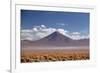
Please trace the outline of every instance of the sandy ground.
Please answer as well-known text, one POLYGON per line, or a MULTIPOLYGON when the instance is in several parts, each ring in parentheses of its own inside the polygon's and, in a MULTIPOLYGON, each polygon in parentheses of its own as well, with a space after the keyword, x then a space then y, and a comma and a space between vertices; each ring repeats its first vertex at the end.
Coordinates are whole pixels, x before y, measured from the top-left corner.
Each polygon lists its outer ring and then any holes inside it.
POLYGON ((22 49, 21 52, 21 62, 24 63, 40 62, 44 62, 55 61, 60 61, 75 60, 89 60, 90 59, 89 52, 89 48, 87 47, 69 47, 71 48, 67 47, 51 47, 53 48, 49 47, 44 47, 46 48, 42 47, 37 47, 36 49, 36 47, 32 49, 27 50, 29 49, 22 49))

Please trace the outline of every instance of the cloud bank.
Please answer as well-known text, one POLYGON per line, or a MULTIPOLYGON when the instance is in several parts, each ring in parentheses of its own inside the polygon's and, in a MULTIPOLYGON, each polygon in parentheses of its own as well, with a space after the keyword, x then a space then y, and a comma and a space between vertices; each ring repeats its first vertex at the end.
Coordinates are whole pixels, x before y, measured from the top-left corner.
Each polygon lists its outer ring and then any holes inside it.
POLYGON ((79 32, 70 32, 67 30, 65 30, 61 28, 55 29, 57 28, 49 28, 44 25, 39 25, 41 26, 33 26, 33 28, 31 29, 22 29, 21 32, 21 40, 33 40, 33 41, 41 39, 56 31, 60 32, 62 34, 75 40, 82 39, 90 38, 89 37, 89 35, 85 35, 79 32))

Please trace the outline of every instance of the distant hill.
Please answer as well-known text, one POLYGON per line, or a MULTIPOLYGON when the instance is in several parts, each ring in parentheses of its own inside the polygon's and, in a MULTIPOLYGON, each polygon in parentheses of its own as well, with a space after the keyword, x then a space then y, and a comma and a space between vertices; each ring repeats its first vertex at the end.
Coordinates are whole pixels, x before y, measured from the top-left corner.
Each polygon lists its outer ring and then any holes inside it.
POLYGON ((89 46, 89 39, 86 39, 74 40, 62 34, 57 31, 55 32, 54 32, 51 34, 41 39, 36 41, 22 40, 21 39, 21 43, 22 47, 29 46, 89 46))

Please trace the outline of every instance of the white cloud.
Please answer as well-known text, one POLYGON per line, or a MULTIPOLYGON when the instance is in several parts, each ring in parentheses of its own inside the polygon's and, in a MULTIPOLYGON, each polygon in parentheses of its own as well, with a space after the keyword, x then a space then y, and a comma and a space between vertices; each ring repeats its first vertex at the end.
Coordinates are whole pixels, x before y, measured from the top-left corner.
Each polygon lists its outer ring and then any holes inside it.
POLYGON ((78 39, 82 39, 82 36, 78 35, 71 35, 70 37, 73 39, 78 40, 78 39))
POLYGON ((66 24, 62 23, 60 25, 64 26, 66 24))
POLYGON ((56 29, 57 31, 65 35, 67 34, 65 33, 69 32, 63 29, 59 28, 60 29, 56 29))
POLYGON ((71 34, 75 35, 79 35, 81 33, 77 32, 74 32, 71 34))
POLYGON ((46 26, 45 25, 41 25, 42 28, 46 28, 46 26))
POLYGON ((55 23, 58 25, 63 26, 67 25, 68 27, 68 24, 62 23, 55 23))
POLYGON ((24 40, 38 40, 54 32, 55 31, 57 30, 54 28, 47 28, 46 26, 42 25, 38 26, 35 26, 31 29, 27 29, 21 30, 21 39, 24 40))
POLYGON ((41 26, 35 26, 31 29, 25 29, 21 30, 21 39, 24 40, 38 40, 44 37, 45 37, 50 34, 56 31, 57 31, 63 34, 64 35, 69 37, 73 39, 77 39, 75 40, 80 39, 89 38, 89 35, 83 35, 79 32, 70 32, 61 28, 55 29, 57 28, 48 28, 44 25, 39 25, 41 26))
POLYGON ((70 38, 75 39, 73 40, 85 39, 89 38, 89 35, 84 35, 79 32, 74 32, 70 33, 70 38))
POLYGON ((33 28, 33 31, 38 31, 38 29, 37 28, 33 28))

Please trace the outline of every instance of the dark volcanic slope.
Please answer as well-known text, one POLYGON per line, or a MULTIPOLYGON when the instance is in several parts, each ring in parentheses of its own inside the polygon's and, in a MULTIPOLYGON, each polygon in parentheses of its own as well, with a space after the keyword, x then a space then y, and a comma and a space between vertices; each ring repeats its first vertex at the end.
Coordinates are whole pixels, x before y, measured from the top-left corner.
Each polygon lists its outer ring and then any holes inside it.
POLYGON ((88 39, 74 40, 68 37, 67 37, 60 33, 56 31, 56 32, 53 33, 49 35, 48 36, 36 41, 23 40, 21 43, 22 46, 89 46, 89 39, 88 39))

